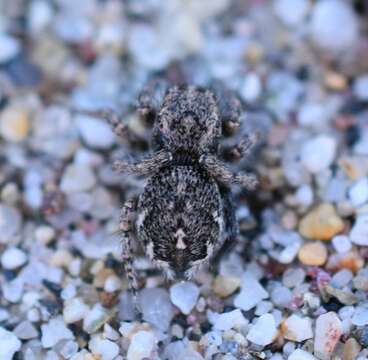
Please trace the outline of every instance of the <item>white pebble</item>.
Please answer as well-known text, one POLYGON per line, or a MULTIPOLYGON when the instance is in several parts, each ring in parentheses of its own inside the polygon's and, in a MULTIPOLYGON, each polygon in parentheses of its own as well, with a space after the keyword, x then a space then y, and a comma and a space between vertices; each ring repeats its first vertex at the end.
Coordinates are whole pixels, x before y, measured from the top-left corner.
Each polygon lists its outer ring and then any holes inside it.
POLYGON ((104 286, 104 290, 107 292, 113 293, 121 288, 121 282, 119 277, 115 275, 110 275, 105 281, 104 286))
POLYGON ((25 264, 27 260, 27 256, 25 252, 19 249, 14 247, 15 248, 9 248, 5 250, 1 257, 1 264, 3 268, 9 270, 13 270, 25 264))
POLYGON ((249 332, 246 338, 253 343, 261 346, 265 346, 271 343, 276 338, 277 334, 277 330, 274 317, 270 314, 265 314, 258 318, 255 324, 251 327, 249 332))
POLYGON ((336 153, 337 144, 335 139, 330 136, 325 135, 321 135, 309 140, 303 144, 301 151, 301 161, 304 166, 312 173, 317 173, 328 168, 332 163, 335 157, 336 153))
POLYGON ((14 330, 14 333, 19 339, 26 340, 32 339, 38 337, 38 332, 31 322, 27 321, 23 321, 17 325, 14 330))
POLYGON ((11 360, 13 359, 13 355, 19 350, 20 350, 21 344, 20 340, 15 336, 13 332, 8 331, 0 326, 0 359, 3 360, 11 360))
POLYGON ((337 252, 340 253, 345 253, 351 250, 352 246, 352 244, 349 237, 345 235, 336 235, 332 240, 332 244, 337 252))
POLYGON ((46 225, 42 225, 35 229, 35 236, 36 240, 40 242, 41 244, 46 245, 50 243, 53 239, 55 236, 55 230, 51 227, 46 225))
POLYGON ((189 314, 196 304, 198 299, 199 293, 199 289, 194 283, 190 282, 181 282, 174 285, 170 288, 170 298, 173 304, 179 308, 183 314, 189 314))
POLYGON ((30 30, 34 33, 38 33, 44 29, 48 25, 52 19, 53 13, 52 7, 47 1, 43 0, 37 0, 31 2, 29 8, 28 22, 30 30))
POLYGON ((313 337, 313 333, 311 324, 311 320, 308 318, 303 318, 297 315, 293 314, 288 318, 285 321, 283 325, 285 339, 297 342, 301 342, 305 340, 309 339, 313 337))
POLYGON ((308 11, 310 4, 308 0, 274 0, 274 9, 275 13, 286 26, 294 27, 298 25, 302 22, 306 15, 308 11))
POLYGON ((320 128, 325 124, 327 120, 327 116, 326 111, 322 104, 316 103, 306 103, 301 106, 297 117, 298 123, 302 126, 316 128, 320 128))
POLYGON ((113 145, 115 141, 115 137, 108 124, 102 120, 93 118, 89 116, 82 115, 78 115, 75 120, 76 120, 77 127, 81 137, 90 147, 98 149, 108 149, 113 145))
POLYGON ((60 353, 65 359, 69 359, 77 353, 79 348, 78 343, 74 341, 69 340, 65 342, 60 349, 60 353))
POLYGON ((96 181, 95 175, 90 167, 86 165, 80 164, 70 164, 66 169, 61 180, 60 187, 63 192, 68 193, 73 193, 87 191, 91 189, 95 185, 96 181))
POLYGON ((119 353, 119 346, 115 343, 112 341, 103 338, 99 336, 94 336, 89 343, 89 348, 93 354, 97 356, 102 360, 113 360, 119 353))
POLYGON ((150 323, 162 331, 166 331, 169 327, 173 316, 173 307, 170 301, 170 297, 168 293, 165 289, 157 288, 146 288, 141 291, 140 296, 140 304, 144 320, 150 323))
POLYGON ((83 330, 90 334, 94 333, 95 332, 107 322, 111 315, 111 313, 105 308, 100 305, 102 304, 96 303, 88 312, 85 316, 83 322, 83 330))
POLYGON ((306 276, 306 275, 305 271, 301 268, 289 268, 284 272, 282 281, 283 281, 284 286, 288 287, 289 288, 293 288, 297 286, 302 284, 306 276))
POLYGON ((310 185, 301 185, 297 190, 295 194, 296 199, 300 205, 304 207, 308 207, 313 203, 313 199, 314 195, 313 196, 313 191, 310 185))
POLYGON ((9 61, 17 55, 20 51, 21 47, 19 42, 15 38, 4 33, 0 32, 0 64, 2 64, 9 61))
POLYGON ((368 307, 363 307, 363 306, 361 307, 357 307, 352 318, 352 323, 357 326, 363 326, 368 325, 368 307))
POLYGON ((265 289, 261 285, 253 276, 250 272, 245 272, 242 279, 242 284, 240 293, 235 297, 234 302, 234 306, 243 310, 247 311, 251 309, 256 306, 259 302, 265 299, 269 296, 265 289))
POLYGON ((329 358, 332 354, 342 334, 342 324, 340 320, 335 312, 329 312, 319 316, 316 321, 316 326, 314 344, 314 353, 317 357, 322 358, 329 358))
POLYGON ((368 74, 364 74, 356 78, 356 79, 353 86, 353 91, 355 96, 360 100, 364 101, 368 101, 368 74))
POLYGON ((352 229, 350 234, 350 238, 353 243, 357 245, 364 246, 368 246, 368 215, 362 215, 358 216, 352 229))
POLYGON ((0 243, 9 243, 18 232, 20 228, 22 220, 19 212, 15 208, 0 204, 0 243))
POLYGON ((336 288, 341 289, 349 284, 349 283, 353 278, 353 274, 350 270, 346 269, 342 269, 334 274, 330 282, 332 286, 336 288))
POLYGON ((24 282, 19 279, 19 277, 9 282, 5 283, 4 282, 2 289, 4 298, 8 301, 14 303, 16 303, 20 301, 24 291, 24 282))
POLYGON ((262 89, 262 85, 261 81, 259 77, 256 73, 250 73, 248 74, 247 74, 240 90, 240 94, 243 98, 246 101, 251 103, 256 101, 259 97, 261 95, 262 89))
POLYGON ((74 298, 68 301, 67 301, 64 307, 63 312, 63 316, 64 320, 67 324, 74 323, 78 321, 83 319, 88 312, 89 308, 80 298, 74 298))
POLYGON ((288 360, 317 360, 317 358, 316 358, 310 353, 301 349, 295 349, 297 350, 293 351, 288 358, 288 360))
POLYGON ((276 288, 272 290, 271 295, 271 299, 275 306, 279 307, 280 308, 285 308, 289 306, 293 299, 293 295, 291 291, 287 288, 282 286, 277 286, 276 288))
POLYGON ((273 304, 271 301, 262 301, 258 303, 255 310, 255 315, 260 316, 273 310, 274 305, 273 304))
POLYGON ((147 331, 138 331, 133 337, 130 344, 127 355, 127 360, 141 360, 145 358, 150 358, 151 354, 154 350, 156 346, 156 338, 151 332, 147 331))
POLYGON ((244 326, 248 324, 248 320, 243 316, 242 312, 238 309, 232 311, 224 313, 218 315, 214 324, 214 329, 226 331, 235 328, 239 329, 244 326))
POLYGON ((52 319, 46 324, 41 325, 41 330, 42 334, 41 341, 43 348, 50 348, 57 344, 61 340, 65 339, 66 340, 73 340, 74 336, 71 330, 67 328, 61 316, 52 319))
POLYGON ((354 207, 358 207, 368 202, 368 179, 367 177, 363 177, 354 183, 350 188, 348 192, 349 198, 351 203, 354 207))
POLYGON ((357 18, 350 4, 342 0, 323 0, 316 3, 313 10, 311 20, 311 35, 314 42, 321 48, 334 52, 341 52, 349 49, 355 45, 358 39, 359 31, 357 18))

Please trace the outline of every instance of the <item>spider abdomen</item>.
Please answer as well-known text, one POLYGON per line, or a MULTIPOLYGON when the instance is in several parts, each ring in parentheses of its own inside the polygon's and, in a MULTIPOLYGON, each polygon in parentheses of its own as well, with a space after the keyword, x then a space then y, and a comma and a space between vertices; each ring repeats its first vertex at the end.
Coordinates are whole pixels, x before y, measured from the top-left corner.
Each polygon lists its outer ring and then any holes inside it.
POLYGON ((138 207, 137 230, 139 240, 142 241, 151 259, 173 276, 189 272, 207 260, 220 242, 223 235, 224 222, 223 217, 223 206, 220 191, 217 182, 196 165, 190 166, 171 166, 162 169, 148 180, 146 187, 139 199, 138 207))

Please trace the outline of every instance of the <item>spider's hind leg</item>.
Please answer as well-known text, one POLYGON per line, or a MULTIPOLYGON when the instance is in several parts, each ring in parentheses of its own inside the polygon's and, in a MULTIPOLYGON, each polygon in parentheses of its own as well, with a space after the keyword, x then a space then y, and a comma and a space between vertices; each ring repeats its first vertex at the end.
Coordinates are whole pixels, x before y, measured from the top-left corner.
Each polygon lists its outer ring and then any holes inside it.
POLYGON ((133 265, 134 259, 133 243, 134 219, 134 215, 136 208, 136 201, 132 199, 125 201, 121 211, 120 224, 120 228, 122 235, 122 257, 124 269, 128 280, 129 288, 132 291, 136 308, 137 308, 138 304, 137 298, 139 287, 138 276, 133 265))
POLYGON ((212 263, 214 268, 217 269, 221 260, 222 259, 230 254, 230 253, 236 245, 237 238, 239 233, 239 230, 236 218, 235 212, 235 208, 230 190, 226 187, 220 186, 220 191, 223 205, 224 227, 224 241, 216 251, 213 258, 212 263))

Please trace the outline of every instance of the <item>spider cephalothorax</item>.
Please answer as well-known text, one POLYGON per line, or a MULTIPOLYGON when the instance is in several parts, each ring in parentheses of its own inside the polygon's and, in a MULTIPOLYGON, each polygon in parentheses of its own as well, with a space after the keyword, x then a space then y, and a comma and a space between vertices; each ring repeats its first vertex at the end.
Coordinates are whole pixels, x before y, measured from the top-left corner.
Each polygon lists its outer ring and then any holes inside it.
MULTIPOLYGON (((118 172, 131 173, 149 177, 143 192, 137 201, 127 200, 122 209, 121 228, 123 235, 123 261, 132 289, 138 289, 137 277, 133 268, 132 241, 136 237, 153 263, 164 270, 169 278, 181 277, 188 278, 227 242, 234 241, 238 230, 231 198, 230 185, 237 184, 252 190, 256 185, 256 178, 251 174, 233 174, 219 158, 219 141, 222 135, 222 129, 231 129, 237 127, 240 104, 236 98, 226 98, 226 91, 217 97, 210 90, 194 86, 175 86, 164 92, 163 87, 156 84, 145 87, 139 99, 139 113, 154 119, 153 128, 153 153, 146 158, 134 163, 118 160, 114 166, 118 172)), ((89 114, 107 119, 113 126, 116 133, 125 136, 128 130, 112 111, 102 111, 89 114)), ((240 157, 246 155, 255 142, 256 136, 247 136, 235 147, 235 153, 240 157)))

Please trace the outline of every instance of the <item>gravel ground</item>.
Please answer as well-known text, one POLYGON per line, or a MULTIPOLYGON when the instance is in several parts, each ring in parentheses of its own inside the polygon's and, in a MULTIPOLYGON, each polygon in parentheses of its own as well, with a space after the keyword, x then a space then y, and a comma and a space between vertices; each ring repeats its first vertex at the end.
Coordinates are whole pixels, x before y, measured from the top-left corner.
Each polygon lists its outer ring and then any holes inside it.
POLYGON ((368 359, 368 65, 367 6, 365 1, 323 0, 169 0, 49 0, 0 0, 0 359, 142 360, 259 359, 283 360, 368 359), (144 155, 150 131, 134 111, 138 93, 150 77, 158 75, 176 82, 206 85, 218 80, 237 93, 244 105, 241 128, 228 144, 250 129, 258 128, 264 137, 251 159, 232 165, 237 170, 252 169, 260 178, 260 188, 251 194, 234 187, 240 232, 238 244, 212 268, 201 270, 190 282, 167 282, 139 252, 135 264, 143 283, 140 298, 143 320, 137 319, 120 260, 121 246, 117 230, 121 202, 142 192, 145 180, 113 174, 110 163, 123 154, 144 155), (118 110, 135 135, 121 144, 103 120, 70 113, 72 107, 93 110, 108 107, 118 110))

